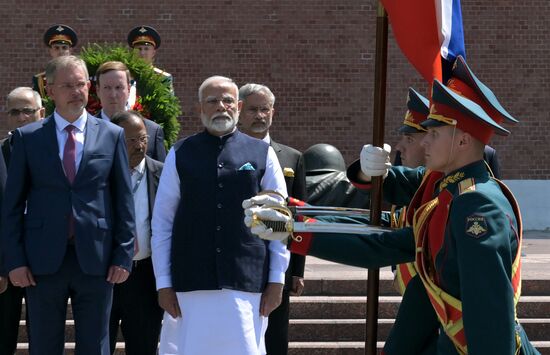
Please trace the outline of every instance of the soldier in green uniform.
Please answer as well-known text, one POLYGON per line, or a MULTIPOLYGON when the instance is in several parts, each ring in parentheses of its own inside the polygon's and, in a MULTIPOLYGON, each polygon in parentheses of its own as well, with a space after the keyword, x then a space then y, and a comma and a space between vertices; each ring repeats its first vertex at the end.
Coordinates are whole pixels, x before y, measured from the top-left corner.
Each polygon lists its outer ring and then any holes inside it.
MULTIPOLYGON (((56 24, 47 29, 43 36, 43 40, 48 49, 49 54, 52 59, 65 55, 72 55, 72 50, 77 43, 78 39, 76 32, 69 26, 61 24, 56 24)), ((41 72, 33 76, 32 82, 34 90, 38 92, 41 96, 43 98, 47 96, 45 86, 46 88, 46 81, 45 72, 41 72)))
POLYGON ((141 58, 152 65, 155 72, 163 77, 164 81, 173 94, 173 75, 167 72, 154 66, 154 61, 157 51, 161 44, 161 38, 158 32, 153 27, 152 26, 142 26, 138 26, 132 29, 128 34, 127 41, 129 46, 136 51, 141 58))
MULTIPOLYGON (((419 274, 421 283, 439 323, 439 334, 433 348, 423 353, 444 354, 515 354, 518 350, 523 354, 537 354, 517 321, 516 306, 520 290, 521 218, 517 204, 505 185, 491 178, 483 159, 484 147, 494 133, 505 135, 510 133, 489 117, 480 106, 435 81, 433 85, 429 119, 421 124, 428 130, 422 142, 426 153, 426 167, 444 175, 435 185, 435 196, 415 211, 412 226, 390 232, 365 235, 302 234, 301 242, 293 242, 292 252, 313 255, 338 262, 370 268, 414 261, 419 274)), ((274 232, 257 220, 276 220, 290 222, 288 217, 268 207, 251 207, 246 212, 246 222, 252 226, 252 231, 264 238, 278 239, 287 237, 288 233, 274 232)), ((409 326, 416 332, 434 324, 419 319, 409 326)), ((408 175, 409 180, 418 186, 422 177, 421 173, 408 175)), ((387 174, 382 168, 379 175, 387 174)), ((409 299, 414 306, 414 297, 409 299)))

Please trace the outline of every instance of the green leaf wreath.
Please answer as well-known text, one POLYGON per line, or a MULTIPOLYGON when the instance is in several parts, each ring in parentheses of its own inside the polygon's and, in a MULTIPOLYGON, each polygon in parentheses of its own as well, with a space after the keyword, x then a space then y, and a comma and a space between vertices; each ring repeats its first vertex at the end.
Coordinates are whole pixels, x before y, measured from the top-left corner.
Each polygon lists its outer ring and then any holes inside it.
MULTIPOLYGON (((165 77, 155 72, 152 66, 143 60, 125 46, 120 44, 101 44, 94 43, 82 48, 80 56, 87 65, 90 77, 94 77, 98 67, 106 61, 121 61, 127 66, 136 82, 138 97, 133 108, 163 127, 167 147, 173 146, 178 137, 180 127, 178 116, 182 113, 178 98, 173 94, 165 81, 165 77)), ((101 108, 93 87, 90 91, 89 105, 87 109, 93 114, 101 108)), ((55 107, 54 101, 46 97, 44 103, 48 114, 52 113, 55 107)))

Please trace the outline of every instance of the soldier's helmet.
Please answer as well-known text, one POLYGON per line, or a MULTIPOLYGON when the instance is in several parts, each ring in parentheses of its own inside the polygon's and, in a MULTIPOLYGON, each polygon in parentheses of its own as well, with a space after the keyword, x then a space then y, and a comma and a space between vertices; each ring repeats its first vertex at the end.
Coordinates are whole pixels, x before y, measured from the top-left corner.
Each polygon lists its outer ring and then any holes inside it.
POLYGON ((346 166, 345 161, 340 151, 335 147, 329 144, 316 144, 308 148, 303 154, 304 164, 306 175, 316 175, 325 173, 346 171, 346 166))

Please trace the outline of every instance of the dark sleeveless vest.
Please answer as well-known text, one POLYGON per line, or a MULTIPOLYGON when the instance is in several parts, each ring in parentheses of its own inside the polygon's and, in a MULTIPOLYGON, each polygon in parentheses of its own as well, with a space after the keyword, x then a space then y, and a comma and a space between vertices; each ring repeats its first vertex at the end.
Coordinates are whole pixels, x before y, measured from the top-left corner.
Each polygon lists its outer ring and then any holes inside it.
POLYGON ((251 234, 249 229, 244 225, 244 213, 241 205, 243 200, 251 197, 261 191, 260 182, 265 172, 268 144, 260 140, 250 137, 238 131, 223 137, 214 136, 205 131, 189 137, 177 143, 175 147, 175 159, 180 181, 181 201, 175 216, 172 237, 171 264, 172 280, 175 291, 211 290, 225 288, 253 292, 262 292, 268 280, 269 262, 268 243, 251 234))

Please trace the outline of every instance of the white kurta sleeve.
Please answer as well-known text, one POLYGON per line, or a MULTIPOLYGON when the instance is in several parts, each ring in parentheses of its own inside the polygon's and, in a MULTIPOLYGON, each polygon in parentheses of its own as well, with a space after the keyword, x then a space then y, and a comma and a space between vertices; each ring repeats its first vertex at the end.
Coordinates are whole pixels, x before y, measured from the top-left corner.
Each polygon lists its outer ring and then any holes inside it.
MULTIPOLYGON (((285 284, 285 272, 288 267, 290 258, 290 253, 284 243, 280 241, 270 241, 268 249, 269 249, 270 259, 268 282, 285 284)), ((283 173, 275 152, 271 147, 269 147, 266 162, 266 170, 261 182, 261 186, 262 190, 273 190, 278 192, 287 197, 286 185, 283 173)))
POLYGON ((180 181, 175 162, 175 150, 171 148, 166 158, 160 179, 154 206, 151 226, 152 228, 151 247, 153 263, 157 289, 172 287, 171 268, 171 243, 173 223, 180 200, 180 181))

